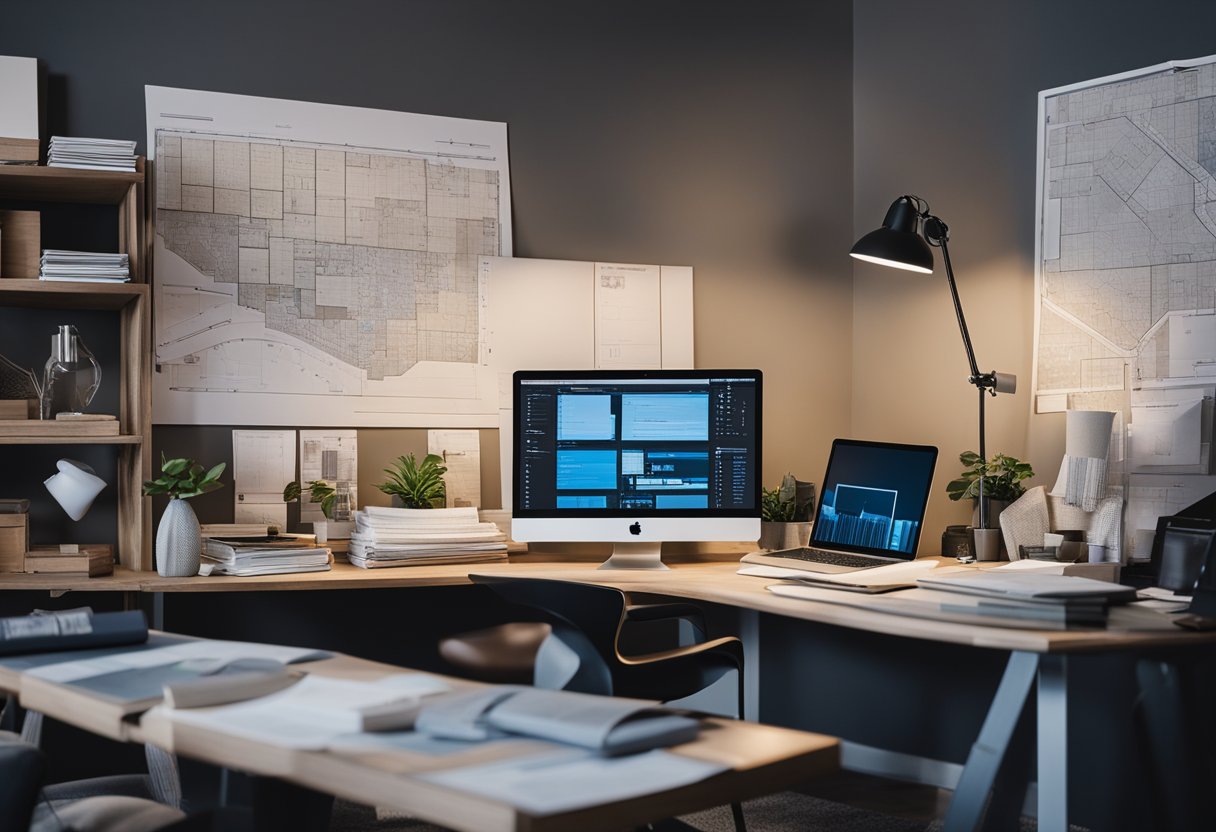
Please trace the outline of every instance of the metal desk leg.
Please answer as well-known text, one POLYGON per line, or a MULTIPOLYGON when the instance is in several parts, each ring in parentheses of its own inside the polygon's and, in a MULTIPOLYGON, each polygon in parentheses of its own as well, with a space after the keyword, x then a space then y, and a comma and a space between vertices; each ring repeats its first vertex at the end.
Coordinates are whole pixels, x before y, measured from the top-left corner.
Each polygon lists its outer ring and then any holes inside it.
POLYGON ((1007 666, 975 743, 972 748, 957 785, 943 825, 944 832, 974 832, 980 828, 989 796, 1022 713, 1029 698, 1032 685, 1039 669, 1040 657, 1036 653, 1014 652, 1010 656, 1007 666))
POLYGON ((1067 683, 1067 656, 1046 654, 1041 657, 1039 663, 1037 701, 1037 737, 1038 829, 1042 832, 1068 832, 1067 683))
POLYGON ((760 717, 760 641, 759 633, 760 613, 754 610, 741 610, 740 615, 740 632, 744 653, 744 677, 743 681, 744 697, 744 713, 740 716, 749 721, 758 722, 760 717))

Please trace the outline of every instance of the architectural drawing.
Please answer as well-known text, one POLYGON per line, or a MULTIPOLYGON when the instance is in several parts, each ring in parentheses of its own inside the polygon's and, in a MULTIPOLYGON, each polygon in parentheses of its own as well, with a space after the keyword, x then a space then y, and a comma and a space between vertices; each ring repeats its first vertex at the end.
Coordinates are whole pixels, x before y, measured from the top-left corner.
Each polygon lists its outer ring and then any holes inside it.
POLYGON ((1040 188, 1037 287, 1038 299, 1034 389, 1038 411, 1057 409, 1067 401, 1059 395, 1125 390, 1143 386, 1177 386, 1216 375, 1216 62, 1206 59, 1041 93, 1040 188))
POLYGON ((1216 380, 1216 57, 1172 63, 1040 93, 1034 392, 1037 413, 1073 408, 1117 411, 1117 437, 1126 439, 1124 451, 1111 460, 1127 499, 1123 539, 1129 552, 1137 529, 1154 529, 1158 515, 1171 513, 1211 492, 1216 484, 1211 472, 1212 387, 1216 380))
POLYGON ((479 427, 496 423, 497 401, 493 375, 479 364, 480 256, 510 253, 509 196, 504 125, 261 99, 268 104, 249 113, 247 97, 148 88, 149 132, 156 159, 156 326, 155 422, 479 427), (279 134, 288 125, 290 137, 266 135, 270 121, 279 134))

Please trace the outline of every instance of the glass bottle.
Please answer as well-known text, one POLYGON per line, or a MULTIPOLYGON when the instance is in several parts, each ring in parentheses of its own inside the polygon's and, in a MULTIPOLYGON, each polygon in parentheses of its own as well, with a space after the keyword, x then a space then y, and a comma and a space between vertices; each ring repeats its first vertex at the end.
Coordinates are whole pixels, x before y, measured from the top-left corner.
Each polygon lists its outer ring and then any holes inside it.
POLYGON ((348 482, 338 482, 336 486, 332 510, 332 519, 337 522, 347 522, 352 520, 352 513, 354 508, 350 486, 348 482))
POLYGON ((61 325, 53 336, 51 352, 44 369, 41 396, 41 419, 54 419, 58 413, 79 413, 84 411, 91 402, 100 384, 101 372, 99 364, 83 342, 73 325, 61 325))

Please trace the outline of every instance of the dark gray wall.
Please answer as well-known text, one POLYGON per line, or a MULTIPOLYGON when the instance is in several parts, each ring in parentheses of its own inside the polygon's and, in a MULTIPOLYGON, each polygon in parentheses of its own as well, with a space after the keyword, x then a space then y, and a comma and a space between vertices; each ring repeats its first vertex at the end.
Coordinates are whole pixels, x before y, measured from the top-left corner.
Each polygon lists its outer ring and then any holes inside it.
MULTIPOLYGON (((144 84, 154 84, 508 122, 516 256, 684 264, 696 269, 697 360, 703 366, 758 366, 766 371, 777 403, 767 421, 771 471, 818 469, 832 436, 848 430, 849 285, 840 279, 851 232, 851 5, 846 1, 773 3, 745 16, 734 3, 438 0, 325 2, 294 0, 255 3, 217 0, 203 4, 66 2, 53 15, 27 4, 6 9, 0 31, 0 54, 38 56, 47 74, 47 134, 135 138, 145 145, 144 84), (778 416, 806 403, 810 385, 822 389, 813 408, 801 407, 798 422, 778 416), (835 346, 835 361, 809 367, 804 355, 835 346), (784 330, 779 347, 769 333, 784 330)), ((229 447, 229 427, 156 433, 158 450, 219 461, 229 447)), ((204 520, 227 520, 231 499, 203 501, 204 520)), ((16 321, 0 309, 0 328, 16 321)), ((41 486, 18 482, 30 494, 41 486)))
MULTIPOLYGON (((1151 4, 1114 0, 986 0, 942 0, 929 4, 866 0, 854 4, 854 98, 855 226, 858 234, 876 227, 890 201, 902 193, 920 194, 951 226, 951 252, 981 365, 1019 372, 1024 390, 1029 390, 1033 318, 1037 92, 1176 59, 1200 57, 1216 52, 1216 3, 1167 0, 1151 4)), ((966 367, 944 281, 931 285, 892 278, 890 269, 858 268, 853 312, 856 339, 882 339, 874 352, 855 344, 854 429, 892 437, 914 422, 921 441, 933 441, 943 447, 939 473, 952 476, 956 464, 949 454, 975 445, 975 402, 965 383, 966 367), (910 413, 871 406, 858 381, 885 373, 883 396, 915 403, 910 413), (916 370, 891 373, 894 354, 914 344, 916 370)), ((1117 766, 1114 750, 1128 742, 1131 708, 1098 713, 1127 695, 1128 680, 1114 671, 1090 675, 1091 690, 1073 690, 1071 739, 1083 755, 1070 770, 1075 821, 1095 829, 1148 829, 1140 814, 1147 800, 1138 772, 1117 766)), ((1036 484, 1052 483, 1063 448, 1063 421, 1056 415, 1030 416, 1029 396, 996 398, 990 408, 989 449, 1029 456, 1039 473, 1036 484)), ((1073 661, 1074 670, 1101 660, 1073 661)), ((948 521, 963 522, 961 512, 948 521)))

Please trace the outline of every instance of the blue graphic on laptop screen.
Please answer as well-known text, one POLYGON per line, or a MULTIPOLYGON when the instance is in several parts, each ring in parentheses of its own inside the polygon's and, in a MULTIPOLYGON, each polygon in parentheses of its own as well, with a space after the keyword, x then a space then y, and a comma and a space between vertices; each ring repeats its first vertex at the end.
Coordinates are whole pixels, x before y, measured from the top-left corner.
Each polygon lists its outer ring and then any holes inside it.
POLYGON ((813 539, 816 544, 839 544, 898 552, 912 552, 917 540, 921 517, 933 462, 930 457, 927 468, 924 454, 913 453, 903 454, 898 450, 848 446, 840 446, 834 456, 814 529, 813 539))

